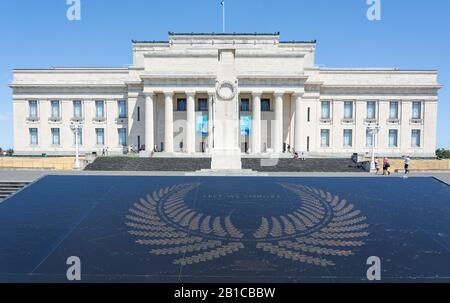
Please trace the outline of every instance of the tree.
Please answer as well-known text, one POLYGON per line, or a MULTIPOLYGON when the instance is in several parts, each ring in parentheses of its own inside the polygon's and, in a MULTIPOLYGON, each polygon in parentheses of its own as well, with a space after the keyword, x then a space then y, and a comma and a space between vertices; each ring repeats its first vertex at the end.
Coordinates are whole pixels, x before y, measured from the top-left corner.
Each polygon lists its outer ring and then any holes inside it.
POLYGON ((438 149, 437 148, 436 155, 437 157, 441 159, 450 159, 450 150, 442 148, 438 149))

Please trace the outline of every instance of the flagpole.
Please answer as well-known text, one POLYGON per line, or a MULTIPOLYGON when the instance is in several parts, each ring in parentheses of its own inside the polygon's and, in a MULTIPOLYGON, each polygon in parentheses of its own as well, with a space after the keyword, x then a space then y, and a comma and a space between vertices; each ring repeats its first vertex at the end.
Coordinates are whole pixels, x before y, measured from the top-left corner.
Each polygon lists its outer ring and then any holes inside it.
POLYGON ((225 0, 222 0, 222 10, 223 26, 223 33, 225 33, 225 0))

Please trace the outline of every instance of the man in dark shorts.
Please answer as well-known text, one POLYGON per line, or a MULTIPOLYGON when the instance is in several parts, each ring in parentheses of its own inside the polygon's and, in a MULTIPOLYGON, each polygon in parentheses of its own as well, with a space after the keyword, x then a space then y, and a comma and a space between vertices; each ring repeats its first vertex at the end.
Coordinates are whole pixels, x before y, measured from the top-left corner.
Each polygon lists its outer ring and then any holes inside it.
POLYGON ((389 172, 390 164, 389 160, 386 156, 383 160, 383 175, 390 175, 390 170, 389 172))
POLYGON ((411 160, 409 156, 405 156, 407 157, 404 157, 404 165, 405 177, 408 177, 409 173, 409 168, 410 162, 411 160))

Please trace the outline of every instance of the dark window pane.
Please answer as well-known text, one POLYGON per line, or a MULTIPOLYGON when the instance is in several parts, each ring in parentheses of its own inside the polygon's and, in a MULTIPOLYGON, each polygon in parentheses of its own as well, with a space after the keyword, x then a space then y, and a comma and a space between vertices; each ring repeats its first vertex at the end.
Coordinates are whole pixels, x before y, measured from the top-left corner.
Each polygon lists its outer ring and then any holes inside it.
POLYGON ((177 102, 177 111, 181 111, 182 112, 187 110, 187 106, 186 99, 178 99, 177 102))
POLYGON ((240 107, 240 111, 244 111, 245 112, 250 111, 249 102, 250 104, 249 99, 241 99, 240 107))
POLYGON ((270 111, 270 100, 268 99, 262 99, 261 102, 261 111, 270 111))

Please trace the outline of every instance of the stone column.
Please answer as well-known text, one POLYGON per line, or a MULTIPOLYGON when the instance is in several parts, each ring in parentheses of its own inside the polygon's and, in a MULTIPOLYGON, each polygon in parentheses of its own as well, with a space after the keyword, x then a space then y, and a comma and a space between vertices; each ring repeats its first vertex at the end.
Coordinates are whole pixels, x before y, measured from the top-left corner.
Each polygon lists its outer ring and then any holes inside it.
POLYGON ((302 98, 303 94, 299 93, 295 93, 297 94, 294 94, 295 104, 295 109, 294 140, 294 147, 296 152, 300 152, 301 150, 301 116, 302 118, 301 111, 301 106, 302 98))
POLYGON ((164 151, 169 153, 173 153, 174 149, 173 130, 173 97, 174 93, 172 92, 166 92, 164 93, 165 97, 165 134, 164 151))
POLYGON ((261 101, 261 97, 262 93, 253 93, 252 96, 253 97, 252 104, 252 154, 257 154, 261 152, 261 101))
POLYGON ((214 135, 213 134, 213 102, 214 94, 212 93, 210 93, 208 97, 208 148, 209 152, 211 152, 213 148, 214 135))
POLYGON ((146 93, 145 96, 145 150, 148 152, 152 152, 154 149, 154 98, 154 94, 152 93, 146 93))
POLYGON ((187 98, 187 112, 186 133, 186 149, 187 153, 195 153, 195 143, 196 139, 195 130, 195 93, 193 92, 188 92, 187 94, 186 92, 187 98))
POLYGON ((273 139, 274 144, 273 148, 275 153, 282 153, 283 149, 283 97, 283 93, 276 93, 274 94, 275 102, 275 115, 274 136, 274 141, 273 139))

